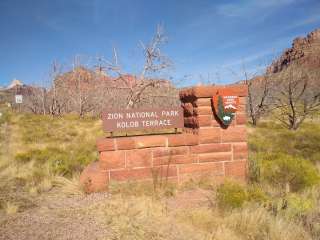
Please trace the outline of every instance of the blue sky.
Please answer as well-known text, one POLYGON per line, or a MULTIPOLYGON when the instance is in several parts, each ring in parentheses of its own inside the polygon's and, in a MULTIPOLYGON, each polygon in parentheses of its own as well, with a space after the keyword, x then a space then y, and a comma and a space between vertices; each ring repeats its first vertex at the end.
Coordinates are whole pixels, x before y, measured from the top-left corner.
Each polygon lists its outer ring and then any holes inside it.
POLYGON ((247 71, 253 73, 260 70, 286 48, 290 47, 293 39, 298 36, 303 36, 320 26, 320 0, 312 0, 218 1, 200 0, 115 0, 0 0, 0 85, 7 85, 14 77, 28 84, 38 84, 48 77, 51 61, 56 60, 61 63, 67 68, 71 66, 73 57, 77 54, 85 56, 86 62, 92 62, 95 57, 102 55, 110 58, 113 46, 117 49, 120 61, 124 69, 128 72, 137 73, 141 65, 141 50, 138 43, 149 41, 155 31, 157 24, 162 23, 164 27, 169 40, 164 50, 174 63, 174 67, 165 75, 184 85, 210 82, 221 83, 228 83, 243 79, 243 65, 247 71))

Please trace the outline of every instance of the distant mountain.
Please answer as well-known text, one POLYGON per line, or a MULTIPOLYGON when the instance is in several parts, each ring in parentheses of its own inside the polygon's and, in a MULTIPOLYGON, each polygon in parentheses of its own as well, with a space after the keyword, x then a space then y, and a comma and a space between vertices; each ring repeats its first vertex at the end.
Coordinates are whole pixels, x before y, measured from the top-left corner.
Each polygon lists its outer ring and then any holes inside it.
POLYGON ((37 87, 24 84, 23 83, 22 81, 15 79, 13 79, 10 84, 6 87, 0 88, 0 104, 3 103, 9 103, 14 104, 15 102, 15 95, 22 95, 25 97, 27 97, 31 95, 32 93, 37 87))
MULTIPOLYGON (((294 106, 303 106, 306 115, 307 108, 311 106, 309 103, 316 101, 319 97, 320 89, 320 28, 311 32, 305 37, 299 37, 294 39, 291 48, 287 49, 267 67, 265 73, 261 75, 255 76, 251 79, 239 81, 238 83, 248 84, 250 98, 248 111, 250 115, 258 118, 264 114, 269 107, 275 104, 279 104, 284 107, 287 101, 294 106), (291 95, 291 100, 288 100, 290 93, 291 95)), ((304 116, 302 112, 300 116, 304 116)))
POLYGON ((267 69, 267 73, 277 73, 281 71, 285 68, 294 63, 300 66, 302 66, 308 69, 320 69, 320 27, 310 33, 305 37, 299 37, 293 40, 292 47, 284 51, 281 56, 270 65, 267 69))
MULTIPOLYGON (((99 87, 109 88, 128 89, 134 87, 140 83, 139 79, 136 75, 126 74, 116 77, 107 75, 105 72, 96 71, 80 66, 71 71, 67 72, 60 75, 55 79, 57 86, 62 85, 70 89, 77 88, 78 81, 81 80, 81 84, 82 88, 86 89, 93 88, 99 83, 99 87)), ((171 87, 170 81, 166 80, 157 80, 158 84, 164 87, 171 87)))
POLYGON ((19 80, 15 79, 13 79, 11 83, 7 88, 8 89, 10 89, 21 86, 21 88, 24 84, 19 80))

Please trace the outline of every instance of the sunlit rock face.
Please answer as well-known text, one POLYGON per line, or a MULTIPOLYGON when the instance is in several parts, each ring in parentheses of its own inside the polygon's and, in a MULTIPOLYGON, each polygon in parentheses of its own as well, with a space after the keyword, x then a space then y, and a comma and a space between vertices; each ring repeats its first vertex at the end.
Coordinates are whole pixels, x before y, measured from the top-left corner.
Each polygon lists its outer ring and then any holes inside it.
POLYGON ((286 67, 294 63, 310 69, 320 68, 320 28, 310 33, 305 37, 299 37, 295 39, 292 44, 292 47, 284 51, 280 57, 275 61, 270 66, 267 71, 270 73, 276 73, 282 71, 286 67))

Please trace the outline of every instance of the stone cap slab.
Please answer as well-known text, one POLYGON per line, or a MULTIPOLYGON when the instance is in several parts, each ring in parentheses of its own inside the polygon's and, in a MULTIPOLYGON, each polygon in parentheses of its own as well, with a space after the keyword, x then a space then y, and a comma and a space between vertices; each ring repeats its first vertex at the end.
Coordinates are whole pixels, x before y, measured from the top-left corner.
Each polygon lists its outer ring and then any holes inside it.
POLYGON ((175 134, 155 135, 133 136, 128 137, 124 137, 108 138, 106 137, 97 139, 97 147, 99 152, 107 151, 138 149, 156 147, 160 147, 183 146, 190 146, 199 144, 199 140, 197 135, 190 133, 182 133, 180 134, 175 134))
POLYGON ((246 84, 235 84, 231 85, 223 85, 203 86, 198 86, 189 88, 185 88, 180 91, 180 98, 181 100, 185 99, 194 98, 194 99, 199 98, 210 98, 215 95, 219 90, 223 89, 227 89, 230 94, 241 97, 244 97, 248 95, 248 88, 246 84))

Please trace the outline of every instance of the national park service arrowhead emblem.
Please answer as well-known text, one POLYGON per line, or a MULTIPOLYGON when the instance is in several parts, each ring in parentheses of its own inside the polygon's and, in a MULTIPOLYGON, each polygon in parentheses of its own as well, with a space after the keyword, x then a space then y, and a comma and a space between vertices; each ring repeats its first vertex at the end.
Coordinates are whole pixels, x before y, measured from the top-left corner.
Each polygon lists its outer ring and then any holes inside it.
POLYGON ((239 99, 238 96, 232 95, 231 92, 221 89, 223 90, 219 90, 215 96, 213 96, 213 104, 215 112, 216 115, 223 125, 228 126, 230 125, 235 116, 235 112, 237 111, 239 103, 239 99))

